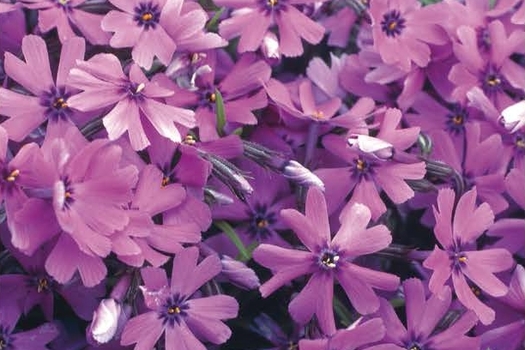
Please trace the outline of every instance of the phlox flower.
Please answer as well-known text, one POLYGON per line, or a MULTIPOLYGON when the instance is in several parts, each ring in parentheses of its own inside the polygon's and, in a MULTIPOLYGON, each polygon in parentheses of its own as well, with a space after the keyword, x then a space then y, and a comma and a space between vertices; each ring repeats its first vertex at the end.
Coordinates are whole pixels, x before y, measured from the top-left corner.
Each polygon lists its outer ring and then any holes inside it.
POLYGON ((105 139, 98 139, 88 143, 75 126, 71 126, 60 130, 49 129, 41 149, 33 148, 32 166, 38 169, 27 174, 26 192, 32 195, 15 214, 11 220, 12 244, 30 255, 45 242, 58 236, 45 264, 46 271, 56 280, 61 283, 69 281, 77 269, 85 286, 94 286, 102 280, 106 273, 106 267, 102 259, 110 254, 112 247, 110 236, 115 232, 124 228, 129 223, 129 215, 124 209, 131 199, 131 190, 137 181, 137 169, 132 165, 121 165, 122 149, 105 139))
POLYGON ((192 247, 181 251, 174 257, 171 281, 168 281, 165 270, 158 268, 142 268, 141 273, 144 284, 141 288, 148 311, 131 318, 126 325, 121 337, 121 345, 130 345, 136 343, 134 350, 151 349, 164 333, 166 350, 206 350, 201 341, 208 341, 215 344, 222 344, 231 336, 231 331, 221 320, 237 317, 238 303, 234 298, 226 295, 216 295, 198 298, 194 296, 196 291, 205 283, 217 275, 221 270, 221 262, 216 255, 209 256, 197 265, 199 253, 198 248, 192 247))
MULTIPOLYGON (((405 181, 422 179, 425 174, 425 163, 416 160, 408 162, 397 161, 395 157, 379 158, 377 152, 363 152, 368 148, 364 146, 358 147, 349 147, 346 139, 336 135, 328 135, 323 138, 323 144, 326 149, 343 160, 346 166, 341 168, 326 168, 318 169, 314 172, 325 183, 327 196, 331 199, 330 204, 330 212, 336 211, 345 201, 346 196, 351 195, 350 201, 344 204, 344 208, 348 208, 354 203, 363 203, 369 207, 372 213, 372 219, 376 219, 386 211, 386 206, 378 194, 383 190, 394 203, 403 203, 414 196, 414 192, 405 181)), ((392 149, 394 153, 401 154, 415 142, 419 131, 417 127, 401 129, 397 127, 401 119, 401 112, 396 109, 387 109, 379 132, 374 143, 382 144, 384 149, 392 149), (385 148, 387 144, 391 146, 385 148)))
POLYGON ((428 44, 444 44, 447 38, 437 25, 432 9, 432 4, 422 8, 420 2, 416 0, 375 0, 370 2, 370 7, 369 11, 372 22, 372 31, 375 49, 379 52, 384 62, 391 65, 395 65, 405 71, 410 71, 412 62, 421 67, 427 66, 431 59, 431 52, 428 44))
POLYGON ((207 20, 207 14, 199 6, 185 7, 183 0, 110 0, 111 3, 121 11, 113 10, 108 12, 101 22, 102 29, 114 33, 109 42, 110 46, 118 48, 132 47, 132 58, 139 66, 150 70, 155 55, 165 65, 169 64, 176 49, 190 49, 196 51, 218 47, 227 44, 215 33, 204 33, 204 27, 207 20))
POLYGON ((87 12, 81 8, 88 0, 21 0, 22 5, 29 9, 38 10, 38 26, 41 31, 45 33, 56 27, 58 36, 62 43, 71 38, 77 36, 77 32, 80 32, 84 38, 92 44, 97 45, 104 45, 108 43, 109 35, 101 29, 101 21, 103 16, 99 14, 87 12))
POLYGON ((76 91, 66 86, 66 79, 70 70, 74 66, 76 59, 84 59, 85 45, 84 39, 75 37, 63 43, 56 79, 53 79, 45 41, 41 37, 34 35, 26 35, 22 42, 22 51, 25 58, 25 62, 10 53, 6 53, 4 65, 7 75, 17 82, 30 92, 30 94, 24 94, 0 87, 0 113, 11 118, 1 124, 7 130, 10 140, 21 141, 31 132, 46 120, 53 124, 59 121, 70 120, 80 113, 69 106, 69 99, 76 91))
POLYGON ((400 282, 398 277, 384 272, 376 271, 359 266, 353 262, 355 258, 381 250, 389 245, 392 238, 387 228, 383 224, 366 229, 371 217, 370 209, 361 204, 356 204, 340 217, 341 226, 333 238, 331 238, 326 202, 321 190, 312 186, 307 193, 305 216, 294 209, 285 209, 281 211, 281 217, 293 230, 307 250, 290 249, 267 244, 260 244, 253 253, 255 261, 273 271, 273 277, 260 287, 261 296, 266 297, 285 284, 302 275, 312 275, 304 288, 290 303, 288 309, 293 319, 302 324, 306 323, 316 314, 321 330, 327 335, 331 335, 336 331, 332 305, 334 283, 335 279, 340 283, 356 310, 362 314, 368 314, 376 311, 379 307, 379 299, 373 289, 395 290, 400 282))
POLYGON ((303 339, 299 341, 299 350, 354 350, 358 349, 363 350, 373 350, 378 348, 374 346, 368 346, 383 338, 385 334, 385 327, 381 319, 375 318, 364 322, 351 325, 349 328, 340 330, 328 338, 322 339, 316 339, 312 340, 308 339, 303 339))
POLYGON ((480 340, 476 337, 469 337, 464 335, 477 323, 477 318, 472 311, 467 311, 445 330, 439 330, 439 323, 445 316, 451 305, 452 299, 452 294, 449 287, 445 287, 440 294, 432 294, 428 299, 425 294, 425 288, 420 280, 412 278, 403 281, 403 289, 405 300, 407 318, 405 327, 398 317, 392 305, 386 299, 381 299, 381 304, 378 314, 383 320, 386 331, 386 337, 373 349, 394 350, 422 350, 426 349, 441 350, 479 349, 480 340))
POLYGON ((142 124, 148 121, 159 134, 175 142, 181 142, 181 134, 174 123, 179 123, 190 128, 195 126, 194 113, 189 110, 167 105, 157 99, 172 96, 174 92, 149 81, 137 64, 133 64, 130 69, 129 77, 124 74, 119 59, 111 54, 99 54, 86 61, 78 61, 76 68, 71 69, 68 81, 69 85, 84 91, 76 95, 69 100, 69 106, 82 111, 89 111, 111 106, 110 111, 104 116, 103 122, 110 140, 115 140, 127 131, 134 150, 142 150, 150 144, 142 124))
POLYGON ((476 250, 476 240, 493 224, 494 214, 487 203, 476 206, 477 192, 475 187, 461 196, 455 206, 456 195, 452 189, 443 189, 438 192, 437 207, 433 207, 436 223, 434 232, 441 247, 436 246, 428 258, 423 262, 423 266, 434 271, 429 282, 429 289, 435 293, 440 293, 443 289, 446 282, 451 279, 456 294, 460 302, 469 309, 474 311, 483 324, 491 324, 495 317, 495 312, 476 297, 467 282, 467 278, 490 296, 499 297, 504 296, 508 291, 508 287, 493 274, 509 269, 514 263, 512 256, 506 249, 499 248, 480 250, 476 250))
POLYGON ((243 0, 239 1, 225 0, 216 0, 216 5, 235 9, 231 17, 221 22, 219 26, 219 34, 228 40, 240 37, 237 49, 240 53, 257 50, 263 42, 263 38, 270 28, 276 25, 278 29, 279 39, 279 50, 285 56, 300 56, 303 52, 301 38, 312 44, 317 44, 322 40, 325 30, 320 24, 315 22, 296 8, 296 5, 309 4, 312 0, 243 0))

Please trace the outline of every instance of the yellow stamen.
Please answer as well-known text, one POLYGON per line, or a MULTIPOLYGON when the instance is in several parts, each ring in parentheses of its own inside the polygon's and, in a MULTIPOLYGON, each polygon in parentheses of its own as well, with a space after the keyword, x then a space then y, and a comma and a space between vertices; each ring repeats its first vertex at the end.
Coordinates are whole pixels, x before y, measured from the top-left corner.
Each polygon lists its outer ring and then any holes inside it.
POLYGON ((366 162, 360 159, 358 159, 357 162, 357 166, 356 166, 359 171, 363 171, 366 167, 366 162))
POLYGON ((452 120, 455 125, 462 125, 463 123, 463 117, 461 115, 457 115, 453 117, 452 120))
POLYGON ((38 282, 37 289, 38 293, 40 293, 44 290, 47 290, 48 288, 48 283, 47 279, 43 278, 40 278, 38 282))
POLYGON ((323 119, 324 117, 324 113, 321 111, 316 111, 313 115, 313 117, 319 119, 323 119))
POLYGON ((257 225, 258 228, 263 228, 267 226, 268 224, 267 220, 261 219, 263 220, 259 220, 256 225, 257 225))
POLYGON ((397 28, 397 23, 396 21, 393 21, 388 25, 388 29, 391 31, 395 30, 396 26, 397 28))
POLYGON ((20 173, 21 172, 17 169, 16 169, 12 171, 6 179, 6 181, 10 182, 14 182, 19 175, 20 173))
POLYGON ((59 98, 54 101, 53 106, 55 108, 64 108, 68 107, 68 106, 66 102, 63 98, 59 98))
POLYGON ((465 263, 468 259, 466 256, 460 256, 458 259, 459 262, 465 263))
POLYGON ((58 1, 61 5, 65 5, 70 1, 68 0, 58 0, 58 1))
POLYGON ((209 98, 208 98, 210 102, 214 103, 215 101, 216 103, 216 95, 217 94, 214 93, 210 94, 209 98))
POLYGON ((525 139, 518 139, 516 142, 516 146, 519 148, 525 148, 525 139))
POLYGON ((161 187, 166 187, 170 182, 170 181, 169 177, 165 176, 162 178, 161 187))
POLYGON ((278 4, 278 0, 269 0, 267 1, 268 5, 269 5, 273 7, 277 5, 278 4))
POLYGON ((497 85, 501 84, 501 80, 499 78, 492 76, 487 79, 487 84, 493 87, 493 86, 497 86, 497 85))
POLYGON ((147 13, 144 13, 141 17, 142 20, 147 22, 148 21, 152 20, 153 18, 153 14, 149 12, 145 12, 147 13))
POLYGON ((177 306, 173 307, 169 307, 168 309, 168 313, 171 314, 179 314, 181 313, 181 309, 177 306))
POLYGON ((68 199, 66 198, 71 198, 72 195, 71 192, 67 191, 64 193, 64 198, 68 199))

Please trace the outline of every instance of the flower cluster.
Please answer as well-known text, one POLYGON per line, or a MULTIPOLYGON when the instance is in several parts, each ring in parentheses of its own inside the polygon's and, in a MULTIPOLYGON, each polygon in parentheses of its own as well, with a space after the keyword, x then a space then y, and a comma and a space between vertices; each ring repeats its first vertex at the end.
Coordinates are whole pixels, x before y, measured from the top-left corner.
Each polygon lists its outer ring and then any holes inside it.
POLYGON ((525 340, 525 0, 0 0, 0 350, 216 350, 220 349, 379 350, 524 350, 525 340))

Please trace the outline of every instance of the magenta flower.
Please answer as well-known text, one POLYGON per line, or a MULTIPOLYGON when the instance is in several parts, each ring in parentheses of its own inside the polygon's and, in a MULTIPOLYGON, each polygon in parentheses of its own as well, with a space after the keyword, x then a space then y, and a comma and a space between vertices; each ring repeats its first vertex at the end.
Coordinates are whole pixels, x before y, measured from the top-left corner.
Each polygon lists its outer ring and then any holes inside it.
POLYGON ((455 86, 452 97, 459 101, 464 100, 468 92, 474 87, 480 87, 500 111, 514 102, 511 99, 514 89, 525 90, 525 83, 521 78, 525 73, 525 69, 510 58, 512 54, 520 51, 523 41, 523 32, 518 30, 508 34, 502 22, 494 21, 487 26, 487 38, 490 43, 490 50, 488 55, 478 46, 478 33, 475 28, 468 26, 462 26, 457 29, 459 41, 454 43, 454 53, 460 62, 453 66, 449 73, 448 78, 455 86))
POLYGON ((510 268, 514 262, 511 254, 505 249, 498 248, 479 251, 476 248, 476 240, 493 224, 494 214, 487 203, 476 206, 477 192, 475 188, 465 193, 454 206, 456 196, 452 189, 443 189, 438 192, 437 207, 433 207, 436 224, 434 232, 443 249, 436 245, 430 256, 423 262, 423 266, 434 271, 429 282, 429 289, 435 293, 440 293, 446 283, 451 277, 455 292, 460 302, 469 309, 474 311, 484 325, 492 323, 495 317, 495 312, 476 297, 467 282, 467 278, 488 294, 495 297, 504 296, 508 291, 508 287, 493 274, 510 268))
POLYGON ((358 349, 363 350, 369 349, 370 350, 377 349, 373 346, 367 346, 382 339, 385 334, 385 328, 381 319, 375 318, 355 325, 353 325, 347 329, 339 330, 332 336, 328 338, 311 340, 307 339, 303 339, 299 341, 299 350, 354 350, 358 349))
POLYGON ((232 297, 224 295, 216 295, 199 298, 193 298, 196 291, 205 283, 217 275, 221 270, 221 262, 216 255, 209 256, 197 265, 199 253, 197 248, 192 247, 181 251, 174 257, 171 282, 168 281, 165 271, 159 268, 144 268, 140 271, 145 284, 141 287, 145 300, 146 306, 150 311, 130 319, 126 325, 121 338, 121 345, 130 345, 136 343, 135 349, 152 349, 163 333, 165 335, 165 350, 206 350, 200 340, 218 344, 224 343, 231 336, 231 331, 221 320, 237 317, 238 307, 237 301, 232 297))
POLYGON ((55 83, 52 74, 45 41, 36 35, 27 35, 22 42, 22 49, 26 62, 22 61, 11 53, 5 53, 5 66, 6 74, 29 91, 31 95, 19 93, 0 87, 0 114, 8 116, 11 118, 1 124, 8 133, 10 140, 21 141, 31 132, 46 120, 53 124, 58 121, 69 120, 79 114, 69 106, 69 99, 74 92, 71 88, 66 87, 66 79, 70 70, 74 66, 76 59, 84 59, 85 43, 83 39, 74 37, 63 44, 55 83))
POLYGON ((62 43, 73 37, 77 36, 76 32, 80 32, 84 38, 92 44, 97 45, 107 45, 110 36, 101 29, 101 21, 103 16, 99 14, 87 12, 82 9, 82 5, 88 0, 21 0, 22 5, 29 9, 39 10, 38 26, 41 31, 45 33, 55 28, 57 29, 58 37, 62 43))
POLYGON ((173 91, 161 87, 149 81, 139 67, 135 63, 130 67, 129 77, 124 75, 120 62, 116 56, 109 54, 97 54, 88 61, 77 62, 77 68, 71 69, 68 82, 70 86, 85 90, 70 99, 69 106, 84 111, 90 111, 112 106, 112 108, 102 119, 110 140, 116 140, 127 131, 134 150, 142 150, 150 144, 143 127, 143 118, 147 119, 157 131, 161 135, 175 142, 181 142, 181 134, 174 123, 179 123, 190 128, 195 126, 194 114, 192 111, 160 103, 157 99, 173 95, 173 91))
POLYGON ((311 3, 311 0, 244 0, 240 1, 224 0, 216 0, 215 3, 219 6, 224 6, 237 9, 232 13, 232 17, 222 21, 219 26, 219 34, 228 40, 239 37, 238 52, 256 51, 261 45, 264 37, 271 27, 277 25, 279 36, 279 50, 285 56, 300 56, 303 52, 301 38, 312 44, 317 44, 323 39, 325 29, 296 8, 296 5, 311 3))
POLYGON ((169 64, 176 49, 185 48, 195 50, 211 49, 226 44, 217 34, 203 32, 207 17, 206 13, 199 7, 193 7, 184 11, 184 5, 182 0, 109 0, 112 4, 122 11, 109 11, 102 21, 102 30, 114 32, 109 44, 115 48, 132 47, 132 58, 140 66, 146 69, 150 69, 155 55, 165 65, 169 64))
POLYGON ((477 318, 473 312, 469 311, 464 314, 447 329, 439 331, 438 327, 439 323, 447 313, 452 301, 451 289, 447 285, 440 294, 433 294, 427 299, 425 295, 425 288, 420 280, 413 278, 403 281, 407 320, 405 327, 398 317, 392 305, 386 299, 381 299, 379 314, 383 320, 386 328, 386 337, 376 347, 387 350, 421 349, 444 350, 479 349, 480 338, 464 336, 477 322, 477 318))
POLYGON ((325 199, 321 191, 313 186, 307 193, 305 216, 294 209, 285 209, 281 211, 281 217, 293 230, 308 250, 295 250, 267 244, 262 244, 254 250, 253 257, 258 263, 272 270, 274 276, 260 287, 261 296, 266 297, 285 284, 302 275, 312 275, 304 289, 291 302, 288 309, 293 319, 302 324, 307 323, 315 313, 321 329, 327 336, 336 332, 332 305, 334 280, 339 281, 356 310, 362 314, 370 314, 379 308, 379 299, 372 288, 386 290, 395 290, 399 283, 399 277, 390 274, 365 268, 353 263, 354 259, 362 255, 374 253, 388 246, 392 238, 387 228, 383 224, 366 229, 371 217, 370 209, 361 204, 355 204, 345 215, 340 217, 341 226, 332 240, 331 236, 325 199))
POLYGON ((433 12, 432 5, 421 8, 421 3, 416 0, 401 0, 397 1, 379 0, 370 1, 370 14, 372 21, 372 30, 374 46, 385 63, 392 65, 396 65, 404 71, 410 71, 412 62, 421 67, 425 67, 430 61, 431 52, 428 44, 444 44, 447 38, 437 25, 433 12))
POLYGON ((384 149, 397 154, 401 154, 414 143, 420 128, 411 128, 399 129, 398 125, 402 116, 400 111, 396 109, 387 109, 379 132, 372 145, 348 147, 348 140, 336 135, 328 135, 323 138, 323 144, 326 149, 343 160, 346 166, 338 168, 323 168, 315 171, 325 185, 327 196, 330 200, 330 212, 333 212, 343 204, 346 209, 354 203, 362 203, 368 206, 372 213, 372 219, 376 219, 386 211, 386 206, 378 194, 383 190, 393 202, 399 204, 406 201, 414 196, 414 192, 405 181, 422 179, 425 174, 425 163, 415 160, 411 162, 397 161, 395 157, 379 159, 375 152, 364 151, 373 149, 380 143, 384 149), (349 202, 345 202, 345 198, 349 193, 353 194, 349 202), (391 147, 385 147, 388 143, 391 147))

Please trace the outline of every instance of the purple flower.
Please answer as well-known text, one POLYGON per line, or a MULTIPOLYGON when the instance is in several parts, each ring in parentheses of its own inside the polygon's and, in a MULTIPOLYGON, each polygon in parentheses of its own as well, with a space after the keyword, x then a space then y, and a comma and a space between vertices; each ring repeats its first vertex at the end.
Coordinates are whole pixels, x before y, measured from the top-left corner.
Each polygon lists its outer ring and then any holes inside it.
POLYGON ((513 349, 520 350, 525 342, 525 268, 518 264, 512 275, 509 287, 509 294, 499 299, 504 303, 511 308, 512 312, 510 314, 511 321, 499 327, 486 331, 481 335, 482 349, 504 350, 509 349, 513 349))
POLYGON ((60 41, 63 43, 69 39, 78 35, 74 31, 80 31, 84 38, 92 44, 97 45, 104 45, 108 43, 109 35, 101 29, 101 24, 102 16, 98 14, 85 11, 81 8, 88 0, 21 0, 22 5, 29 9, 39 10, 38 27, 44 33, 56 28, 60 41))
POLYGON ((469 311, 465 313, 455 322, 446 329, 440 331, 438 327, 439 323, 445 316, 450 307, 452 299, 451 291, 448 286, 443 289, 440 294, 433 294, 427 299, 425 295, 425 288, 419 279, 411 278, 403 282, 407 318, 406 327, 402 324, 391 304, 386 299, 381 299, 379 314, 383 320, 386 328, 386 337, 378 344, 392 344, 388 348, 384 345, 378 345, 378 348, 392 350, 417 349, 448 350, 479 349, 479 338, 464 336, 477 322, 477 318, 473 312, 469 311))
POLYGON ((493 224, 494 214, 487 203, 476 206, 477 191, 475 187, 463 195, 455 205, 455 192, 450 189, 443 189, 438 192, 437 207, 433 207, 436 224, 434 231, 437 239, 443 248, 436 246, 429 257, 423 262, 423 266, 434 271, 429 282, 429 289, 435 293, 441 293, 445 283, 451 278, 457 296, 460 302, 469 309, 474 311, 484 325, 492 323, 495 317, 494 311, 479 300, 468 285, 467 278, 488 294, 495 297, 500 297, 508 293, 508 288, 493 274, 509 269, 514 263, 512 256, 506 249, 497 248, 478 251, 476 247, 476 240, 493 224))
POLYGON ((132 58, 140 66, 146 69, 150 69, 155 55, 165 65, 169 64, 176 49, 186 48, 196 51, 218 47, 226 43, 216 34, 203 32, 207 16, 205 12, 199 7, 185 8, 182 0, 110 0, 111 3, 124 12, 113 10, 108 12, 101 22, 102 30, 115 32, 109 42, 110 46, 117 48, 133 47, 132 52, 132 58))
MULTIPOLYGON (((252 125, 257 124, 257 119, 252 111, 266 107, 267 103, 266 93, 261 89, 263 84, 269 80, 271 73, 269 65, 252 54, 245 54, 232 66, 224 63, 224 55, 210 53, 206 61, 214 69, 209 73, 200 75, 195 84, 194 91, 183 91, 165 99, 169 103, 177 106, 196 107, 195 117, 199 131, 199 138, 203 141, 216 140, 219 136, 216 123, 217 93, 220 93, 223 101, 225 118, 227 122, 236 126, 241 125, 252 125), (227 68, 227 73, 223 76, 220 71, 227 68)), ((159 83, 178 92, 181 90, 161 74, 159 83)))
POLYGON ((425 67, 430 61, 430 49, 428 44, 442 44, 446 42, 446 36, 435 23, 435 18, 432 11, 432 4, 421 9, 421 2, 414 0, 401 0, 397 1, 375 0, 370 3, 370 14, 372 21, 372 30, 374 46, 385 63, 392 65, 396 65, 405 71, 410 71, 412 61, 419 67, 425 67))
POLYGON ((224 343, 231 336, 231 331, 221 320, 235 318, 238 311, 238 305, 236 300, 230 296, 220 295, 198 298, 193 297, 197 290, 221 271, 221 263, 217 255, 209 256, 197 265, 199 253, 197 248, 192 247, 179 252, 174 258, 171 279, 169 284, 165 271, 158 268, 143 268, 141 272, 145 285, 141 287, 147 307, 150 311, 139 315, 129 320, 122 334, 121 345, 137 344, 135 349, 151 349, 164 332, 166 350, 206 350, 200 340, 207 341, 216 344, 224 343))
POLYGON ((10 140, 21 141, 47 119, 51 123, 72 119, 80 114, 69 106, 69 99, 75 91, 66 86, 66 79, 70 70, 74 65, 76 60, 84 58, 85 44, 83 39, 75 37, 63 43, 55 84, 52 74, 45 41, 36 35, 27 35, 22 42, 22 49, 26 62, 22 61, 11 53, 5 53, 5 66, 6 74, 29 91, 32 95, 22 94, 0 87, 0 113, 11 118, 1 124, 7 130, 10 140))
MULTIPOLYGON (((398 161, 396 157, 383 159, 379 159, 375 152, 364 152, 368 147, 361 149, 357 147, 349 147, 348 140, 335 135, 328 135, 323 138, 323 144, 327 150, 344 160, 346 167, 338 168, 323 168, 315 171, 325 185, 327 196, 330 200, 330 212, 333 212, 343 204, 346 209, 354 203, 362 203, 368 206, 372 213, 372 219, 376 219, 386 211, 386 207, 379 195, 381 191, 385 192, 394 203, 403 203, 414 196, 414 192, 405 181, 422 179, 425 174, 425 164, 416 160, 410 163, 398 161), (351 200, 346 203, 344 198, 352 192, 351 200)), ((383 153, 389 154, 394 147, 394 154, 403 154, 403 150, 408 148, 415 142, 420 128, 411 128, 399 129, 397 126, 401 120, 401 112, 396 109, 387 109, 379 132, 375 138, 375 144, 382 144, 383 153)), ((357 135, 350 135, 354 140, 357 135)))
POLYGON ((280 41, 279 46, 280 52, 285 56, 300 56, 303 52, 301 38, 312 44, 317 44, 322 40, 325 29, 319 24, 315 22, 295 7, 297 5, 310 3, 310 0, 244 0, 240 1, 224 0, 218 0, 214 2, 219 6, 224 6, 236 9, 232 14, 231 18, 222 21, 219 26, 219 34, 228 40, 239 37, 238 52, 256 51, 261 45, 264 37, 271 27, 277 24, 280 41))
POLYGON ((344 330, 339 330, 329 338, 312 340, 304 339, 299 341, 299 350, 354 350, 358 349, 365 350, 367 349, 372 350, 377 348, 373 346, 367 346, 382 339, 385 334, 385 327, 381 319, 375 318, 361 323, 355 324, 344 330))
POLYGON ((17 350, 44 350, 48 349, 46 345, 58 336, 59 332, 57 326, 51 323, 46 323, 27 331, 23 331, 19 332, 15 331, 15 327, 18 321, 18 315, 11 306, 0 306, 0 349, 17 350))
POLYGON ((322 191, 313 186, 307 193, 305 216, 293 209, 281 210, 281 217, 294 231, 309 251, 289 249, 262 243, 254 252, 253 257, 258 263, 272 270, 274 276, 259 288, 263 297, 268 296, 283 285, 302 275, 312 275, 304 289, 292 300, 288 308, 291 315, 298 323, 305 324, 315 313, 321 329, 327 336, 336 332, 332 305, 334 280, 339 281, 356 310, 362 314, 370 314, 379 308, 379 299, 372 288, 386 290, 395 290, 400 282, 398 277, 387 273, 376 271, 356 265, 353 260, 362 255, 374 253, 388 246, 392 239, 386 226, 380 225, 366 229, 371 217, 370 209, 361 204, 354 205, 340 218, 341 226, 332 240, 331 237, 326 204, 322 191))
POLYGON ((123 72, 120 62, 117 57, 111 54, 97 54, 88 61, 77 61, 77 68, 71 69, 68 82, 69 85, 84 91, 72 97, 68 102, 71 107, 84 111, 89 111, 112 106, 111 110, 104 116, 103 121, 110 140, 115 140, 127 131, 134 150, 142 150, 150 144, 149 140, 144 131, 142 118, 146 118, 159 134, 176 142, 181 142, 181 135, 174 123, 179 123, 190 128, 195 126, 194 113, 188 110, 160 103, 157 99, 173 95, 173 91, 161 87, 149 81, 139 67, 135 63, 131 66, 128 78, 123 72))
POLYGON ((457 29, 459 41, 454 43, 454 53, 460 62, 453 66, 449 73, 448 77, 456 86, 453 92, 453 97, 459 101, 464 100, 468 91, 477 86, 487 95, 498 109, 502 109, 508 106, 513 102, 509 95, 513 94, 514 89, 525 90, 525 83, 521 78, 525 73, 525 69, 509 57, 515 52, 519 52, 523 42, 523 33, 517 29, 508 35, 502 22, 493 20, 487 27, 487 36, 490 47, 489 56, 482 51, 478 44, 478 34, 475 28, 468 26, 462 26, 457 29))

